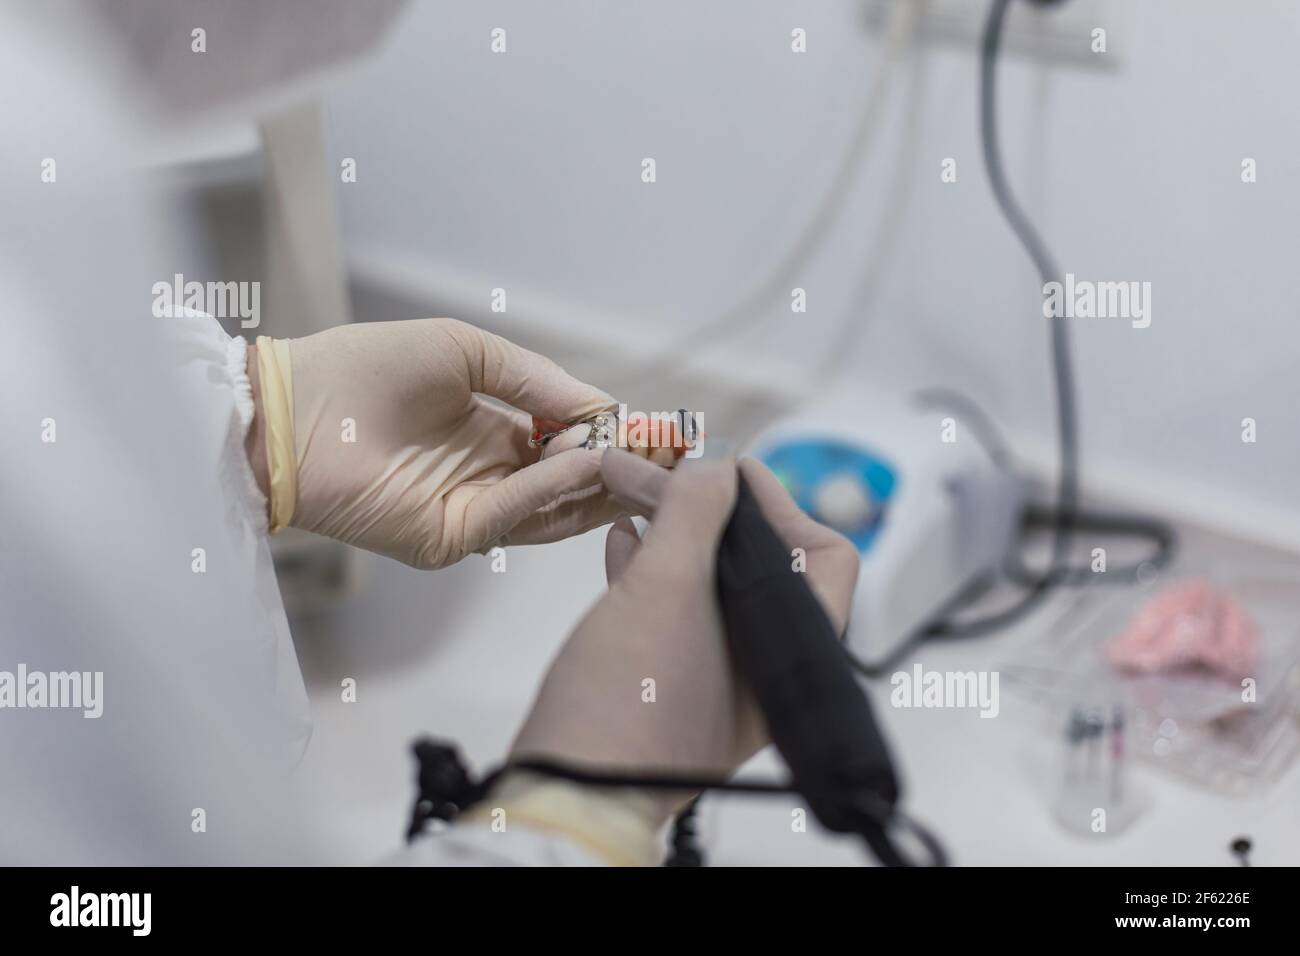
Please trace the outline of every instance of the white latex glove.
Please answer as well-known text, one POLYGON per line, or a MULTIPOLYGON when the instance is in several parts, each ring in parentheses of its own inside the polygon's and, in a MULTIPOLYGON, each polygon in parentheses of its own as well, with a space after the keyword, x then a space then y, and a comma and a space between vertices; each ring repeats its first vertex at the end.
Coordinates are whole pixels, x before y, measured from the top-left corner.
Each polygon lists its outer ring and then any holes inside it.
MULTIPOLYGON (((751 693, 732 667, 715 592, 715 555, 736 496, 736 465, 732 462, 692 462, 670 473, 625 453, 609 452, 602 467, 606 485, 632 509, 654 514, 643 541, 628 518, 616 521, 607 538, 608 592, 577 627, 553 664, 514 745, 513 757, 544 757, 598 769, 621 768, 726 777, 769 741, 751 693), (643 699, 645 680, 654 680, 654 702, 643 699)), ((555 828, 582 838, 612 860, 626 859, 690 797, 681 793, 626 790, 584 791, 581 815, 565 809, 566 798, 538 798, 527 793, 528 787, 559 789, 554 782, 526 774, 524 781, 506 782, 503 800, 526 808, 526 818, 544 825, 549 811, 555 828), (592 813, 593 792, 624 809, 622 813, 592 813), (639 818, 643 832, 629 837, 628 815, 639 818), (606 827, 601 818, 620 817, 618 827, 606 827)), ((806 549, 809 581, 839 633, 844 631, 858 568, 857 550, 846 538, 806 517, 766 466, 747 458, 738 466, 776 532, 789 547, 806 549)))
MULTIPOLYGON (((612 397, 571 377, 552 361, 492 334, 449 318, 350 325, 289 341, 296 468, 296 502, 289 524, 388 555, 418 568, 440 568, 499 544, 529 544, 558 540, 611 521, 621 510, 605 493, 599 472, 601 452, 572 449, 545 456, 528 445, 533 416, 560 421, 575 421, 616 405, 612 397)), ((563 447, 565 435, 552 442, 555 451, 563 447)))

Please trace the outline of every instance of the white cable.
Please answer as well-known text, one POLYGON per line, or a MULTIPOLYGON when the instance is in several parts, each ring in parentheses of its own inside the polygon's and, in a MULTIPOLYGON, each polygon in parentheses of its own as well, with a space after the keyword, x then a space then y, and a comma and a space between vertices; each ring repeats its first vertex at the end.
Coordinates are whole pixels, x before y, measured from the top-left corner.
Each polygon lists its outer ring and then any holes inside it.
POLYGON ((904 125, 897 163, 896 184, 888 190, 886 204, 880 215, 875 238, 864 259, 865 270, 843 316, 824 337, 834 345, 827 356, 815 364, 807 377, 808 385, 820 387, 844 374, 848 363, 858 357, 858 351, 874 315, 870 313, 882 288, 886 272, 901 247, 900 241, 918 177, 911 174, 919 141, 926 72, 924 60, 918 56, 914 58, 912 74, 903 107, 904 125))
POLYGON ((782 261, 754 291, 711 320, 692 329, 670 347, 651 357, 631 372, 631 382, 656 378, 667 369, 677 370, 709 347, 709 339, 716 340, 739 324, 750 321, 771 301, 786 294, 835 222, 880 126, 895 71, 914 33, 927 0, 892 0, 883 58, 877 70, 852 141, 818 207, 782 261))

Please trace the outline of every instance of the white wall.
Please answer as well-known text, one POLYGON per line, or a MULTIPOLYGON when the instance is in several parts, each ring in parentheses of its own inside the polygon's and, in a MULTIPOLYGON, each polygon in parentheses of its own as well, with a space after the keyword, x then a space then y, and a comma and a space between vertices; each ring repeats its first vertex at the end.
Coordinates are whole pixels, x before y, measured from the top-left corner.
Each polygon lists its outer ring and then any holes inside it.
MULTIPOLYGON (((486 303, 492 286, 508 288, 511 312, 527 316, 529 301, 563 302, 579 324, 594 321, 629 340, 691 328, 740 298, 777 261, 810 212, 846 145, 880 56, 880 35, 866 27, 867 2, 534 2, 438 4, 417 1, 382 54, 326 103, 330 151, 358 159, 359 182, 339 188, 346 244, 356 262, 394 262, 486 303), (792 55, 788 35, 795 25, 808 30, 809 53, 792 55), (507 29, 509 53, 489 53, 491 28, 507 29), (658 183, 640 182, 640 160, 649 155, 658 163, 658 183)), ((1153 325, 1136 331, 1123 321, 1079 320, 1076 330, 1086 480, 1095 488, 1237 526, 1274 540, 1300 541, 1297 307, 1291 281, 1300 205, 1300 122, 1292 116, 1300 6, 1283 0, 1125 0, 1106 23, 1117 70, 1078 70, 1010 58, 1001 72, 1004 142, 1013 181, 1064 268, 1084 278, 1153 282, 1153 325), (1258 159, 1259 183, 1239 181, 1244 156, 1258 159), (1258 419, 1258 444, 1240 442, 1241 419, 1258 419)), ((1052 415, 1039 283, 991 202, 978 149, 974 48, 928 45, 898 76, 886 125, 835 230, 800 282, 809 292, 810 314, 797 317, 779 300, 719 357, 734 364, 773 363, 797 379, 837 352, 852 349, 851 374, 911 386, 941 383, 970 391, 1014 434, 1029 457, 1050 461, 1052 415), (958 160, 958 183, 941 184, 938 164, 949 155, 958 160)))

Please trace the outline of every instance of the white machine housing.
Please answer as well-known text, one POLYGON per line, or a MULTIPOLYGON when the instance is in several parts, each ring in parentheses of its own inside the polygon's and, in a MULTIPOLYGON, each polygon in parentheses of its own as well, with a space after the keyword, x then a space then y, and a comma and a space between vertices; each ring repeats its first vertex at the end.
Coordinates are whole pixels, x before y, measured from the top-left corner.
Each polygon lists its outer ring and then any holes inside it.
MULTIPOLYGON (((892 470, 896 484, 886 501, 871 506, 885 509, 874 537, 861 551, 861 565, 847 637, 855 654, 875 661, 886 656, 917 629, 932 621, 972 581, 1000 567, 1018 530, 1024 495, 1024 481, 995 463, 973 430, 960 420, 959 412, 852 387, 823 397, 765 429, 750 448, 760 460, 789 440, 831 440, 856 447, 892 470)), ((832 527, 854 510, 831 501, 830 513, 812 515, 832 527)))

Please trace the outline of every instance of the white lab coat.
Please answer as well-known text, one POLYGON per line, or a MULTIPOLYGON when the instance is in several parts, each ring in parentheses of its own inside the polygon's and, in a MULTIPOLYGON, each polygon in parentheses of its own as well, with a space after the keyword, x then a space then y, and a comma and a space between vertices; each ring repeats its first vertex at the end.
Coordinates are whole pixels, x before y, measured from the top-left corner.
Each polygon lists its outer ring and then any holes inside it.
MULTIPOLYGON (((313 794, 299 792, 292 769, 311 738, 309 706, 277 587, 265 530, 265 504, 253 481, 242 447, 252 409, 243 363, 245 345, 204 316, 154 317, 152 287, 190 263, 194 244, 158 173, 133 171, 132 148, 148 123, 127 107, 139 93, 86 8, 54 3, 0 13, 0 86, 7 126, 0 150, 0 534, 0 671, 102 673, 102 717, 85 717, 83 708, 0 708, 0 864, 329 863, 329 836, 313 818, 313 794)), ((397 856, 405 863, 595 862, 559 837, 523 831, 459 833, 454 829, 397 856)))

